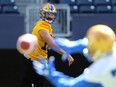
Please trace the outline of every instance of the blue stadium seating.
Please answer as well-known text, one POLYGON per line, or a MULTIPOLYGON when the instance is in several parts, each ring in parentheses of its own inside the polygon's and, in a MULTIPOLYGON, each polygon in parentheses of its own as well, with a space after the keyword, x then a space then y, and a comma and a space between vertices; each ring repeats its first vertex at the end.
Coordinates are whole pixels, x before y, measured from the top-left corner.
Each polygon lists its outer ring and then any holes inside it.
POLYGON ((0 13, 2 13, 2 7, 0 5, 0 13))
POLYGON ((116 13, 116 5, 114 6, 113 7, 113 13, 116 13))
POLYGON ((71 14, 72 13, 78 13, 79 12, 79 8, 78 5, 70 5, 71 14))
POLYGON ((80 5, 92 5, 93 4, 93 0, 77 0, 77 4, 80 5))
POLYGON ((18 13, 18 7, 14 5, 15 6, 9 5, 10 6, 7 5, 5 6, 3 6, 3 13, 18 13))
POLYGON ((60 0, 60 3, 63 4, 69 4, 70 2, 70 0, 60 0))
POLYGON ((71 5, 75 5, 77 2, 77 0, 70 0, 69 4, 71 5))
POLYGON ((84 5, 80 6, 80 13, 95 13, 95 6, 93 5, 85 5, 83 6, 84 5))
POLYGON ((15 0, 0 0, 0 13, 19 13, 18 10, 18 8, 15 4, 15 0))
POLYGON ((61 5, 62 4, 66 4, 73 5, 77 3, 77 0, 60 0, 61 5))
POLYGON ((15 4, 15 0, 0 0, 1 5, 14 5, 15 4))
POLYGON ((116 11, 116 0, 60 0, 60 3, 65 4, 69 4, 71 12, 72 13, 115 13, 116 11))
POLYGON ((111 4, 114 5, 116 5, 116 0, 112 0, 111 4))
POLYGON ((112 10, 112 6, 108 5, 102 5, 100 6, 96 6, 96 9, 97 13, 112 13, 113 11, 112 10))
POLYGON ((97 5, 106 5, 111 4, 111 0, 94 0, 94 4, 97 5))

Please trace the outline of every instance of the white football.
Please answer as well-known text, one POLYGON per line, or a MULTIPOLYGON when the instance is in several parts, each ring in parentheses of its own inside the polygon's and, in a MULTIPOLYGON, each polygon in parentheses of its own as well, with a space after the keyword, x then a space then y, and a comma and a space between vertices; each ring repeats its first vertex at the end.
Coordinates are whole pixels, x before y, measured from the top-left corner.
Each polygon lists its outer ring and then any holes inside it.
POLYGON ((17 50, 22 54, 28 54, 35 50, 37 46, 38 40, 36 36, 32 34, 22 34, 24 35, 19 36, 17 42, 16 47, 17 45, 17 50))

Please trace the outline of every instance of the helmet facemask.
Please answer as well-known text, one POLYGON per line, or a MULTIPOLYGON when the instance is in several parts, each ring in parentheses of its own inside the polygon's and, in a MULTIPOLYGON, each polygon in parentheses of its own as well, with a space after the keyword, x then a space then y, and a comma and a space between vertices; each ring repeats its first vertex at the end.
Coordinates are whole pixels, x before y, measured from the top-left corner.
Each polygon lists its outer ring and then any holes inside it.
POLYGON ((55 6, 52 4, 47 3, 43 5, 43 6, 40 10, 40 18, 45 21, 49 23, 53 23, 54 19, 55 20, 57 12, 55 6))
POLYGON ((53 21, 54 21, 56 17, 56 13, 44 11, 41 13, 43 14, 43 18, 41 18, 45 21, 49 23, 53 23, 53 21))

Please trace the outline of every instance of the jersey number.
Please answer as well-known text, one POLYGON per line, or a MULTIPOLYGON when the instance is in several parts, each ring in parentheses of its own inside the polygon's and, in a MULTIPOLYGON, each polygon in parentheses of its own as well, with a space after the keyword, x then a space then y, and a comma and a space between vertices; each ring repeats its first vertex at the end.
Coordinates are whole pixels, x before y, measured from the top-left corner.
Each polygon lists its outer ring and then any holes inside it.
POLYGON ((43 50, 47 50, 47 44, 46 42, 42 48, 43 50))

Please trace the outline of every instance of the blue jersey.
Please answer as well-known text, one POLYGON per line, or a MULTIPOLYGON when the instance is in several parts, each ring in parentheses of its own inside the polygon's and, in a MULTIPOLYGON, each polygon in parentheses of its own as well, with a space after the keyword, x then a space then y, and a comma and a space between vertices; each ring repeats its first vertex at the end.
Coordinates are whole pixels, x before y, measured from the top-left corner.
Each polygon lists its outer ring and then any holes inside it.
POLYGON ((55 86, 56 87, 116 87, 116 56, 115 58, 112 54, 108 54, 110 55, 104 57, 90 65, 89 67, 84 70, 83 74, 78 77, 75 78, 71 77, 68 76, 63 74, 63 73, 56 71, 55 70, 49 73, 46 77, 48 80, 52 82, 55 86))

